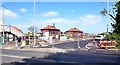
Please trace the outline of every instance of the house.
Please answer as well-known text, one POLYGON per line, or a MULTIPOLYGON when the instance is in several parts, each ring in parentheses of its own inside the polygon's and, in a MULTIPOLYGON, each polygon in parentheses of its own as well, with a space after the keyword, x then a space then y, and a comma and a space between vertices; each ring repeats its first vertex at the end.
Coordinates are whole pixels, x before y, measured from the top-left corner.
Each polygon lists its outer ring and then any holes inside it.
POLYGON ((66 34, 72 38, 77 39, 79 35, 79 38, 83 38, 83 31, 81 31, 75 27, 76 28, 71 28, 64 33, 66 34))
POLYGON ((59 39, 60 37, 60 33, 61 35, 60 29, 56 28, 53 24, 53 26, 50 25, 46 26, 46 27, 41 29, 41 33, 43 33, 45 37, 45 40, 49 40, 54 38, 55 39, 59 39))

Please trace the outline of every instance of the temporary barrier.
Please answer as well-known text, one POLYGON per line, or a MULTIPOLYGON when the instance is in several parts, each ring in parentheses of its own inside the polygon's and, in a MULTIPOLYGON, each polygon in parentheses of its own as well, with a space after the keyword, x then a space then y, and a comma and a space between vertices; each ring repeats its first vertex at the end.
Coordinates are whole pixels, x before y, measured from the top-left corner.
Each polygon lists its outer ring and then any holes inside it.
POLYGON ((100 41, 100 48, 116 48, 117 42, 115 41, 100 41))

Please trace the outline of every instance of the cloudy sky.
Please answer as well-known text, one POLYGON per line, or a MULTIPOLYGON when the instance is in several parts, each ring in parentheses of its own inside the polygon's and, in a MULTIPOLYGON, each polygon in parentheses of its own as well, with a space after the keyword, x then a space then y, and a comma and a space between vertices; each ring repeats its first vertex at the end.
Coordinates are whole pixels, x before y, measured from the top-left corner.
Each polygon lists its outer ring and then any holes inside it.
MULTIPOLYGON (((103 10, 103 8, 107 8, 107 3, 105 2, 37 2, 36 5, 36 21, 34 21, 34 3, 32 2, 4 2, 3 4, 5 8, 4 9, 4 18, 5 24, 9 25, 13 25, 18 27, 19 28, 23 30, 21 31, 28 32, 28 27, 36 25, 35 26, 39 29, 43 28, 48 25, 53 25, 54 22, 55 24, 55 26, 61 30, 63 32, 64 32, 69 29, 75 27, 83 31, 83 32, 90 33, 97 33, 106 32, 107 23, 109 26, 109 32, 111 29, 111 25, 110 27, 111 20, 108 20, 107 16, 102 16, 100 13, 101 10, 103 10)), ((0 24, 2 21, 2 7, 0 10, 0 24)), ((109 3, 109 9, 111 13, 111 5, 114 3, 112 2, 109 3)))

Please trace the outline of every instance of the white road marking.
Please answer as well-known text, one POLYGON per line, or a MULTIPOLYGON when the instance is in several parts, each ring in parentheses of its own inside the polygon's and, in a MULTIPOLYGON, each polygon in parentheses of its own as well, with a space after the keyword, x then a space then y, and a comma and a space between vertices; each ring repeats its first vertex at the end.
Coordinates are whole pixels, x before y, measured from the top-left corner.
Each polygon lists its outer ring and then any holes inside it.
POLYGON ((10 55, 0 54, 0 56, 4 56, 8 57, 19 58, 23 59, 24 58, 29 58, 31 57, 20 56, 10 55))

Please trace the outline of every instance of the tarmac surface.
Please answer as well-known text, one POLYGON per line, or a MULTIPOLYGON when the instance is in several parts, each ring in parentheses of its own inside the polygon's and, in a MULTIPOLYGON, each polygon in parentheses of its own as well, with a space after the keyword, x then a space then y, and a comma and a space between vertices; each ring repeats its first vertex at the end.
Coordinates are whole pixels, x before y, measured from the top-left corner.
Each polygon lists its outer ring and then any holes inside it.
POLYGON ((41 48, 43 47, 39 48, 30 48, 16 49, 12 47, 10 48, 5 48, 5 47, 1 49, 1 53, 0 56, 2 59, 2 61, 3 65, 5 64, 3 63, 25 63, 29 64, 34 63, 84 63, 82 64, 86 65, 87 62, 88 64, 88 65, 92 63, 95 63, 95 65, 99 64, 103 63, 101 64, 108 63, 119 64, 120 60, 120 50, 116 49, 108 49, 110 50, 102 49, 89 49, 89 50, 84 47, 89 41, 88 40, 86 41, 80 41, 80 44, 81 48, 79 49, 77 49, 77 41, 72 42, 68 42, 57 44, 55 44, 54 48, 53 48, 49 46, 48 48, 48 46, 41 48))
POLYGON ((98 63, 96 64, 103 63, 112 63, 119 64, 120 58, 120 54, 117 54, 118 52, 114 50, 110 51, 112 50, 81 50, 71 51, 67 51, 67 53, 58 52, 54 53, 45 52, 39 51, 34 51, 18 50, 9 50, 3 49, 2 52, 2 56, 1 54, 2 59, 2 63, 15 63, 13 62, 22 63, 29 63, 27 64, 36 63, 98 63), (114 52, 112 53, 109 52, 114 52))

